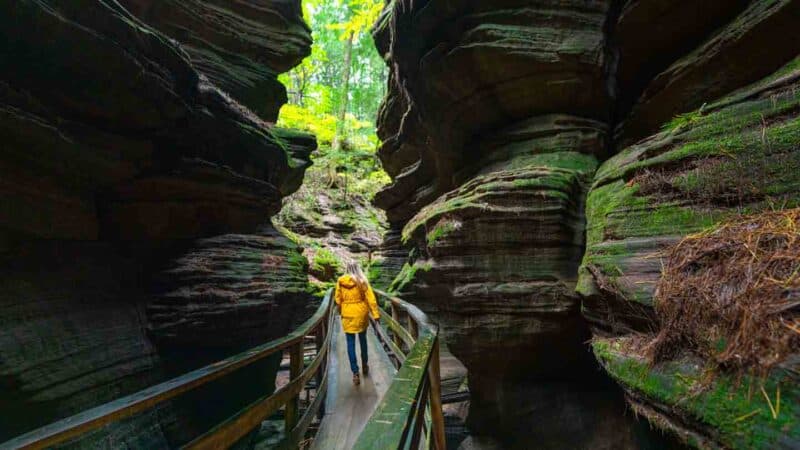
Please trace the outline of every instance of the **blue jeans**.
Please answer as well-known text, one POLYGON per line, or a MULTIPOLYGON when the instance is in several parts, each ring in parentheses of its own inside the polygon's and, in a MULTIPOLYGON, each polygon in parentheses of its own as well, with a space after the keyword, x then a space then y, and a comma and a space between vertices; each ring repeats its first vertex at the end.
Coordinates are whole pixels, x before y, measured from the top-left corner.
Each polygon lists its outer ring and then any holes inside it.
MULTIPOLYGON (((355 374, 359 374, 359 368, 356 356, 355 342, 356 334, 346 333, 345 332, 347 341, 347 349, 351 370, 355 374)), ((368 362, 367 347, 367 333, 366 330, 363 332, 358 334, 360 344, 362 364, 366 366, 368 362)))

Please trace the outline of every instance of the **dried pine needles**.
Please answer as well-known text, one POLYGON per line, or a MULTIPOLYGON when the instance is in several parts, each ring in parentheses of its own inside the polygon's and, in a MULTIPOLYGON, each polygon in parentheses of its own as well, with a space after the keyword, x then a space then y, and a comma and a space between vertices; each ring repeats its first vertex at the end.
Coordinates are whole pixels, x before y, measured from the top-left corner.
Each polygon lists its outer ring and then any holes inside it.
POLYGON ((654 362, 670 359, 687 348, 723 370, 765 376, 770 368, 783 360, 791 353, 800 351, 800 208, 744 217, 725 224, 714 230, 687 237, 668 252, 662 277, 655 293, 655 309, 661 325, 660 332, 647 346, 647 352, 654 362))

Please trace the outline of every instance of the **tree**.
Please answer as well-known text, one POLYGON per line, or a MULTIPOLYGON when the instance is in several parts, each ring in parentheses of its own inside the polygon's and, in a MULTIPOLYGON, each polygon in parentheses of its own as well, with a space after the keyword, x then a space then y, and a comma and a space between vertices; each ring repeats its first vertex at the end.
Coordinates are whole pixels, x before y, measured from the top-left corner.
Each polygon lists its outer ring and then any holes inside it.
POLYGON ((337 184, 341 186, 350 178, 348 191, 370 190, 388 179, 374 155, 378 144, 374 123, 386 86, 387 67, 377 51, 368 30, 377 19, 383 6, 382 0, 303 0, 304 16, 313 30, 314 42, 311 55, 292 71, 279 77, 289 91, 289 103, 281 110, 279 125, 309 131, 317 136, 320 148, 313 157, 317 168, 322 169, 329 185, 337 184))
POLYGON ((341 102, 336 131, 333 142, 333 150, 341 150, 341 144, 347 133, 346 123, 345 119, 348 111, 349 98, 351 94, 350 89, 350 81, 352 66, 352 59, 354 40, 358 39, 360 41, 365 33, 378 18, 383 7, 383 3, 378 0, 350 0, 348 6, 351 13, 348 21, 330 25, 328 28, 341 31, 341 37, 345 42, 344 66, 342 70, 342 85, 341 102))
POLYGON ((342 97, 340 109, 338 116, 336 131, 332 145, 334 151, 340 150, 342 141, 345 137, 345 125, 350 93, 350 80, 352 65, 352 57, 354 34, 351 30, 346 40, 344 65, 342 78, 343 82, 342 91, 342 97))

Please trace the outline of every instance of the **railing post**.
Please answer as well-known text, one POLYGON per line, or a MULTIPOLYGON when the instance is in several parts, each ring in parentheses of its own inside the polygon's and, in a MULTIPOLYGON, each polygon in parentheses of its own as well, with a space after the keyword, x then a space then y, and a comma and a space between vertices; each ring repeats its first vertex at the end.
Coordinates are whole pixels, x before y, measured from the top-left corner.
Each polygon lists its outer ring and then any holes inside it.
MULTIPOLYGON (((327 321, 323 321, 322 325, 317 329, 316 336, 316 345, 317 353, 321 352, 326 338, 327 321)), ((322 362, 315 376, 317 389, 316 390, 316 395, 320 395, 321 385, 324 373, 328 370, 327 356, 322 362)), ((325 401, 323 400, 318 411, 317 415, 320 420, 324 417, 325 411, 325 401)))
MULTIPOLYGON (((399 309, 394 302, 390 300, 391 310, 391 315, 394 320, 398 323, 400 323, 400 318, 399 309)), ((402 349, 402 344, 403 342, 398 334, 395 332, 393 335, 393 340, 398 348, 402 349)))
MULTIPOLYGON (((302 338, 298 343, 289 348, 290 362, 290 382, 298 378, 302 372, 303 368, 304 346, 304 342, 302 338)), ((285 431, 287 435, 294 429, 298 422, 299 412, 299 394, 288 401, 285 410, 285 431)))
POLYGON ((412 337, 413 337, 415 341, 418 339, 419 335, 419 328, 417 323, 411 315, 407 315, 409 331, 412 337))
POLYGON ((440 358, 439 354, 440 352, 439 335, 435 339, 431 352, 429 368, 430 386, 429 395, 430 393, 430 403, 434 448, 438 450, 444 450, 446 447, 444 422, 442 406, 441 392, 440 358))
POLYGON ((415 415, 410 443, 410 448, 415 449, 419 448, 420 439, 422 435, 425 424, 425 413, 430 392, 430 388, 429 383, 426 383, 423 378, 420 395, 415 406, 416 410, 415 415))

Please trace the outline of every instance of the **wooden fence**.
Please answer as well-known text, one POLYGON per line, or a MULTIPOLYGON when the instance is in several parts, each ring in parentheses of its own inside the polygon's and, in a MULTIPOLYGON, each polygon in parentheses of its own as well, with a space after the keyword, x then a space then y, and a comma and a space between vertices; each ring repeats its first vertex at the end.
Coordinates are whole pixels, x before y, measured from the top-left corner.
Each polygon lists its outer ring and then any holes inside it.
POLYGON ((384 326, 374 324, 379 339, 399 369, 381 402, 354 446, 354 450, 391 449, 425 449, 446 450, 441 397, 438 326, 432 324, 421 310, 399 298, 381 291, 376 291, 389 307, 389 312, 384 307, 381 321, 384 326))
POLYGON ((321 412, 327 389, 327 360, 331 339, 330 332, 333 318, 332 309, 332 290, 330 290, 313 316, 287 336, 267 343, 240 354, 199 369, 133 394, 96 407, 27 433, 0 445, 0 449, 36 449, 47 448, 66 443, 109 424, 152 409, 164 402, 240 370, 279 352, 288 350, 290 357, 290 381, 271 395, 257 400, 235 415, 183 447, 190 449, 209 449, 228 448, 260 426, 262 422, 281 408, 285 408, 285 439, 280 443, 280 448, 297 448, 313 418, 321 412), (313 378, 316 382, 316 394, 314 399, 301 415, 299 399, 301 392, 313 378), (308 335, 315 338, 317 350, 315 357, 308 365, 304 365, 304 344, 308 335))

